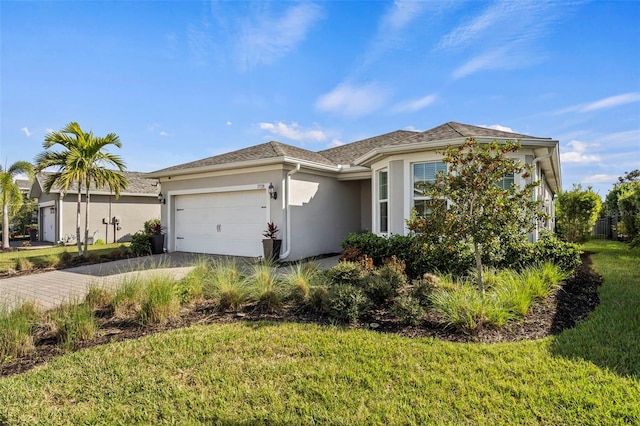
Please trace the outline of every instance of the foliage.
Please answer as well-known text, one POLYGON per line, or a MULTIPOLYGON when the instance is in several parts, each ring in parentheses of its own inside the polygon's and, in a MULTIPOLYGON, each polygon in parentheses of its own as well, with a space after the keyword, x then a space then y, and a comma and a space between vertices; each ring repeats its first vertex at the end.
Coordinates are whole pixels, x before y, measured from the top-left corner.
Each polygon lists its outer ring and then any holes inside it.
POLYGON ((397 267, 392 263, 387 263, 376 270, 372 273, 367 275, 357 284, 362 288, 369 299, 377 306, 383 305, 390 299, 396 296, 399 290, 405 286, 407 282, 405 274, 397 267))
POLYGON ((140 232, 136 232, 131 239, 131 243, 129 247, 131 251, 134 256, 146 256, 151 254, 151 244, 149 234, 140 232))
POLYGON ((15 269, 18 271, 29 271, 34 269, 34 264, 29 259, 25 258, 17 258, 15 262, 15 269))
POLYGON ((581 257, 582 251, 579 245, 559 240, 556 235, 550 232, 543 232, 537 242, 532 245, 532 255, 529 261, 525 266, 545 262, 551 262, 560 267, 561 270, 570 273, 581 263, 581 257))
POLYGON ((327 304, 330 316, 341 321, 349 323, 355 323, 361 315, 369 309, 371 302, 362 289, 349 284, 337 284, 329 287, 327 298, 327 304))
POLYGON ((211 272, 204 284, 203 292, 205 297, 212 298, 218 301, 221 310, 226 310, 230 309, 237 311, 246 300, 248 296, 246 286, 236 261, 232 258, 215 260, 211 268, 211 272))
POLYGON ((320 278, 322 277, 322 273, 318 265, 314 262, 310 262, 302 263, 298 262, 293 267, 284 277, 284 281, 289 287, 289 294, 292 299, 300 303, 307 303, 310 298, 312 290, 315 286, 320 284, 320 278))
POLYGON ((138 319, 141 324, 162 324, 173 318, 178 316, 180 305, 180 301, 176 293, 173 280, 169 276, 159 275, 151 278, 144 283, 144 289, 142 297, 141 309, 138 314, 138 319))
POLYGON ((56 171, 48 175, 44 184, 44 190, 48 193, 56 185, 65 193, 74 187, 77 192, 76 237, 78 255, 87 255, 89 235, 90 188, 102 188, 106 186, 119 198, 120 191, 127 187, 128 181, 122 173, 125 168, 124 161, 118 156, 108 152, 104 149, 111 144, 119 148, 121 144, 119 137, 114 133, 110 133, 103 137, 95 137, 92 132, 85 133, 76 122, 71 122, 61 130, 49 132, 45 137, 43 144, 44 151, 36 156, 36 172, 41 172, 46 169, 52 168, 56 171), (82 251, 80 226, 82 194, 84 188, 85 194, 84 254, 82 251), (62 147, 60 151, 50 149, 57 146, 62 147), (109 168, 114 166, 117 170, 109 168))
POLYGON ((106 242, 102 239, 98 239, 94 241, 94 245, 104 245, 105 243, 106 242))
POLYGON ((28 234, 28 227, 38 226, 33 223, 37 221, 37 200, 33 198, 29 198, 28 194, 24 194, 23 197, 22 204, 12 218, 11 221, 13 228, 17 229, 20 234, 24 235, 28 234))
POLYGON ((16 357, 25 355, 34 349, 33 331, 41 317, 41 312, 38 310, 33 302, 26 302, 21 304, 13 310, 9 311, 0 304, 0 365, 6 361, 16 357))
POLYGON ((100 309, 108 307, 112 307, 114 299, 114 293, 104 288, 95 286, 91 286, 88 291, 84 299, 84 303, 92 309, 100 309))
POLYGON ((246 286, 250 300, 256 303, 261 310, 268 312, 275 312, 281 307, 284 300, 284 294, 283 283, 279 278, 275 267, 268 263, 260 263, 253 265, 252 272, 246 279, 246 286))
POLYGON ((9 219, 18 212, 23 202, 23 196, 18 186, 15 181, 15 177, 21 174, 25 174, 32 178, 34 173, 32 165, 25 161, 18 161, 5 169, 0 164, 0 207, 2 210, 2 243, 1 247, 4 249, 9 247, 9 219))
POLYGON ((425 310, 418 299, 409 295, 404 295, 395 299, 390 311, 405 324, 414 326, 418 325, 425 314, 425 310))
POLYGON ((454 246, 463 241, 468 242, 473 249, 478 288, 483 288, 482 271, 482 256, 485 248, 530 231, 534 228, 534 224, 545 217, 538 201, 532 200, 533 189, 539 184, 530 179, 532 167, 506 156, 520 149, 520 144, 509 141, 502 143, 495 141, 483 145, 470 137, 461 146, 449 146, 439 153, 443 155, 443 161, 448 167, 448 173, 437 173, 435 182, 424 184, 424 194, 431 197, 431 213, 427 216, 418 216, 414 210, 411 217, 407 222, 409 229, 420 233, 426 241, 438 241, 445 242, 447 246, 454 246), (520 175, 524 180, 529 180, 523 187, 512 185, 508 188, 502 188, 498 184, 504 177, 520 175))
POLYGON ((561 192, 556 199, 556 220, 558 232, 566 241, 577 243, 586 241, 591 234, 592 229, 596 222, 602 206, 602 202, 600 196, 594 192, 590 186, 585 191, 580 184, 574 184, 572 190, 561 192))
POLYGON ((148 220, 144 222, 143 229, 144 227, 144 233, 148 235, 161 235, 163 232, 163 227, 162 227, 160 219, 156 218, 154 219, 148 220))
POLYGON ((363 267, 359 263, 353 262, 340 262, 328 270, 326 272, 327 277, 332 284, 341 285, 353 285, 358 286, 367 274, 363 267))
POLYGON ((618 207, 621 215, 625 233, 632 246, 640 246, 640 181, 626 184, 621 191, 618 200, 618 207))
POLYGON ((97 331, 97 323, 91 307, 87 305, 79 303, 69 303, 71 304, 62 305, 49 312, 49 318, 52 324, 55 337, 65 348, 71 348, 80 342, 88 340, 94 337, 97 331))
POLYGON ((279 230, 277 226, 274 222, 268 222, 267 224, 267 228, 262 234, 265 238, 270 239, 276 239, 279 230))

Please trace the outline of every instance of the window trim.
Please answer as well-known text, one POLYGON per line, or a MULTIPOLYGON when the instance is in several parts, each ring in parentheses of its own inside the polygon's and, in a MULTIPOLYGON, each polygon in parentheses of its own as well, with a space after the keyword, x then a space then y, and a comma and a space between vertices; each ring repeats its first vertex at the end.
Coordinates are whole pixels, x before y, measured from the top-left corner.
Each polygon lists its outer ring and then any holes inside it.
MULTIPOLYGON (((410 202, 411 210, 417 212, 416 205, 416 201, 427 201, 432 199, 432 197, 424 195, 416 195, 415 180, 415 166, 419 164, 432 164, 439 163, 444 165, 444 170, 445 174, 449 172, 448 164, 444 162, 440 159, 441 160, 417 161, 410 163, 410 185, 411 197, 410 202)), ((446 203, 447 207, 449 202, 445 197, 441 199, 446 203)), ((438 170, 436 165, 436 174, 443 170, 438 170)), ((435 181, 435 177, 433 180, 426 180, 429 181, 435 181)))
POLYGON ((376 171, 376 219, 375 228, 378 234, 389 234, 389 177, 388 168, 386 167, 376 171), (386 178, 385 187, 386 185, 386 198, 381 198, 381 174, 384 173, 386 178), (382 231, 382 205, 385 204, 386 208, 386 229, 382 231))

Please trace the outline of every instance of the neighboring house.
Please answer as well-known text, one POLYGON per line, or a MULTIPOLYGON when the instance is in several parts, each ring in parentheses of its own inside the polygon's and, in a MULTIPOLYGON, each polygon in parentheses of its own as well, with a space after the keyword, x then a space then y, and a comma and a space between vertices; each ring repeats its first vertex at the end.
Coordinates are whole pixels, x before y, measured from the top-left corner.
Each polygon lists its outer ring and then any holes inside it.
MULTIPOLYGON (((167 250, 257 257, 262 254, 261 239, 267 222, 274 221, 280 229, 283 241, 281 258, 293 260, 340 251, 340 243, 348 233, 369 230, 378 234, 408 234, 405 222, 414 207, 420 212, 426 202, 419 185, 434 178, 437 171, 446 169, 437 150, 464 142, 470 136, 483 143, 495 140, 520 140, 522 148, 514 157, 535 166, 534 178, 543 181, 534 195, 553 216, 553 197, 561 187, 558 141, 451 122, 424 132, 400 130, 318 152, 314 152, 277 142, 269 142, 232 152, 156 171, 145 176, 160 180, 164 200, 161 219, 167 234, 167 250), (270 186, 276 194, 270 196, 270 186)), ((524 184, 520 176, 504 180, 503 184, 524 184)), ((539 228, 550 227, 549 223, 540 223, 530 239, 537 239, 539 228)))
MULTIPOLYGON (((89 244, 99 239, 108 243, 130 241, 132 235, 142 229, 145 221, 160 217, 160 206, 158 202, 159 187, 156 179, 147 178, 138 172, 123 172, 129 182, 128 187, 122 191, 118 199, 109 191, 108 187, 98 189, 92 188, 90 192, 89 223, 89 244)), ((42 241, 72 243, 76 238, 77 198, 77 186, 74 185, 64 194, 59 187, 54 187, 48 194, 44 190, 44 184, 49 173, 45 172, 36 176, 30 190, 30 198, 38 198, 38 211, 39 239, 42 241)), ((83 189, 81 209, 81 238, 84 239, 85 203, 85 190, 83 189)))
POLYGON ((31 187, 32 182, 30 180, 22 179, 16 179, 15 182, 19 188, 21 193, 24 195, 28 195, 29 192, 31 187))

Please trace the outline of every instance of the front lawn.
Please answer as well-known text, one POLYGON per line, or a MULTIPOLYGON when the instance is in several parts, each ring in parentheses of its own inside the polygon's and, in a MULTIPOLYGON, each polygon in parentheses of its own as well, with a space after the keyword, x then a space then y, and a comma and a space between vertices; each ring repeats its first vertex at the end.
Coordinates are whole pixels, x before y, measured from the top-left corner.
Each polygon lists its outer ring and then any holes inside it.
MULTIPOLYGON (((16 268, 16 262, 20 259, 25 259, 29 261, 34 265, 39 265, 48 262, 51 256, 59 257, 62 253, 67 252, 74 256, 77 255, 77 247, 75 246, 58 246, 39 249, 24 249, 4 252, 0 252, 0 273, 5 272, 16 268)), ((92 253, 97 256, 105 256, 110 255, 113 251, 124 244, 120 243, 111 243, 113 244, 91 245, 88 246, 89 253, 92 253)), ((128 245, 127 243, 123 245, 128 245)))
POLYGON ((255 424, 488 424, 640 424, 640 310, 640 251, 631 251, 619 243, 593 241, 584 248, 594 252, 594 266, 606 278, 600 290, 601 304, 587 321, 559 336, 533 341, 495 344, 451 343, 429 338, 410 338, 364 330, 306 324, 251 322, 197 326, 88 349, 65 355, 27 373, 0 380, 0 424, 78 424, 89 423, 112 424, 255 424))

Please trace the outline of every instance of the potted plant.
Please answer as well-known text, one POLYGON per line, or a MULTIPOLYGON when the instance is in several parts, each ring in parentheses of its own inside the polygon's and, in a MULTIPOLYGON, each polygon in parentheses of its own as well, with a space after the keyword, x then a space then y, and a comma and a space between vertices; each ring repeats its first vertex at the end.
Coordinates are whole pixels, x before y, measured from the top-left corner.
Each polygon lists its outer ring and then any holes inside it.
POLYGON ((262 240, 263 244, 263 248, 264 258, 270 261, 275 262, 279 261, 282 242, 282 240, 276 238, 276 236, 279 231, 278 227, 272 222, 267 222, 267 229, 263 232, 263 236, 267 238, 262 240))
POLYGON ((164 238, 163 229, 161 223, 159 219, 155 219, 146 223, 145 224, 145 230, 148 230, 152 254, 162 254, 164 251, 164 238))
POLYGON ((32 225, 26 229, 29 234, 31 243, 32 242, 37 241, 38 233, 38 229, 37 227, 32 225))

